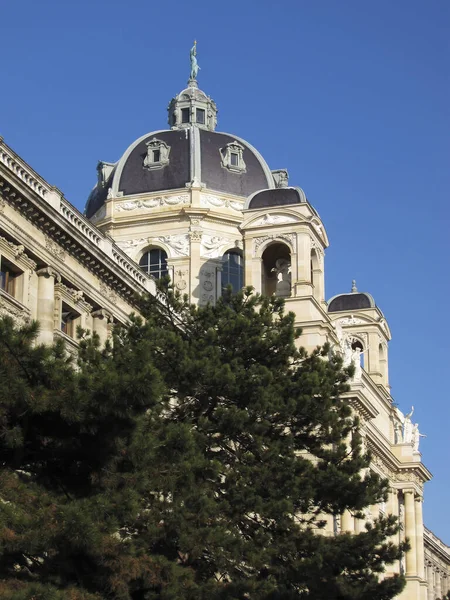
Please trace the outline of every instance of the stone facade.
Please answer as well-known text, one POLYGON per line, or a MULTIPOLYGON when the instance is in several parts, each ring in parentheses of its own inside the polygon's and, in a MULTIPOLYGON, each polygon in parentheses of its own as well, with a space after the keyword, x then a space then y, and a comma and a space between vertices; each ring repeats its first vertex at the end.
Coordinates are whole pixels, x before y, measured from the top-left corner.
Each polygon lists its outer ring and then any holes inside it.
POLYGON ((327 342, 343 356, 344 364, 355 363, 355 375, 346 398, 359 418, 364 443, 373 453, 372 469, 390 481, 389 502, 368 508, 365 519, 357 519, 349 512, 330 518, 326 535, 338 535, 343 531, 357 532, 381 513, 391 513, 399 517, 402 526, 396 542, 409 537, 411 548, 399 563, 389 567, 386 575, 403 572, 408 582, 400 600, 436 600, 449 590, 450 549, 422 525, 423 485, 432 477, 420 458, 418 427, 393 404, 389 386, 388 347, 391 336, 386 319, 369 294, 362 294, 355 288, 327 303, 325 297, 325 251, 329 244, 324 224, 300 188, 289 187, 287 170, 271 171, 258 152, 240 138, 215 132, 216 104, 194 86, 180 93, 169 105, 170 131, 150 134, 133 143, 117 163, 98 163, 98 184, 86 207, 90 220, 78 212, 56 188, 50 186, 1 140, 0 145, 0 252, 1 264, 0 315, 11 315, 21 324, 37 318, 40 323, 40 342, 49 343, 59 337, 65 338, 69 351, 76 351, 76 325, 96 331, 106 341, 112 322, 124 323, 133 309, 134 292, 157 293, 154 277, 168 272, 178 290, 187 294, 192 302, 202 305, 218 300, 224 284, 251 285, 259 292, 281 295, 303 329, 301 342, 308 350, 327 342), (147 188, 133 188, 133 177, 141 177, 147 188), (140 143, 143 150, 133 165, 129 165, 140 143), (185 154, 185 171, 179 166, 185 154), (172 182, 162 189, 160 181, 172 182))

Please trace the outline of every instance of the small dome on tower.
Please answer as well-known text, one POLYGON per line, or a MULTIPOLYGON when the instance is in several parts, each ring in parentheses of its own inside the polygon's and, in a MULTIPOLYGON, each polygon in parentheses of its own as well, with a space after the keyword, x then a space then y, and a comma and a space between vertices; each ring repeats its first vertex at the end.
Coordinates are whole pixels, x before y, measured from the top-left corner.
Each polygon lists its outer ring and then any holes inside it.
POLYGON ((352 288, 350 293, 336 295, 328 301, 328 312, 350 311, 371 308, 375 308, 376 306, 374 299, 369 293, 363 292, 359 292, 357 289, 355 279, 352 282, 352 288))
POLYGON ((173 129, 184 129, 194 125, 207 130, 214 131, 217 124, 217 108, 216 103, 199 88, 196 80, 190 78, 187 88, 183 90, 170 101, 168 108, 168 120, 169 126, 173 129))

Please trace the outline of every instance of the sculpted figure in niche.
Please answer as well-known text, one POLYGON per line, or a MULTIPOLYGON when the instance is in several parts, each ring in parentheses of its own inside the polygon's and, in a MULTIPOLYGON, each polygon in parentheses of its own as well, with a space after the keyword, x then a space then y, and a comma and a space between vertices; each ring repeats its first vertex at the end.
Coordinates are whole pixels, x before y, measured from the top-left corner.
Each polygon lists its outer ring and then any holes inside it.
POLYGON ((412 443, 413 427, 413 426, 411 418, 413 414, 414 410, 414 406, 412 406, 411 412, 406 415, 404 420, 403 427, 403 442, 406 443, 412 443))
POLYGON ((353 378, 354 381, 360 381, 362 376, 361 356, 365 353, 357 344, 356 346, 351 348, 351 361, 355 368, 355 372, 353 378))
POLYGON ((287 297, 291 295, 291 264, 289 260, 284 258, 276 259, 275 266, 272 271, 276 273, 277 279, 276 290, 275 292, 277 296, 282 297, 287 297))

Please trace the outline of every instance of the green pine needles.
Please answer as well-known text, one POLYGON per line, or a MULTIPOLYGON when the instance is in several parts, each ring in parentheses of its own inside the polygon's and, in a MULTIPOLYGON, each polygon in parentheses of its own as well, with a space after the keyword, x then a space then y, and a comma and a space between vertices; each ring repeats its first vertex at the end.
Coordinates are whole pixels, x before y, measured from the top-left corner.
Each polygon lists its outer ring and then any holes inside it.
POLYGON ((79 360, 74 365, 60 343, 50 348, 35 345, 37 323, 16 330, 9 319, 0 320, 0 599, 15 600, 158 600, 388 600, 398 594, 405 583, 401 577, 380 578, 386 565, 398 559, 404 550, 388 540, 399 530, 395 517, 381 517, 360 534, 323 535, 325 519, 347 509, 358 516, 365 507, 385 500, 388 485, 367 469, 371 457, 362 453, 357 420, 341 396, 348 388, 341 361, 324 346, 307 355, 298 345, 293 313, 285 314, 283 300, 259 296, 248 289, 233 296, 229 291, 216 305, 197 309, 168 288, 156 299, 141 300, 144 319, 132 317, 128 327, 117 328, 106 348, 100 350, 97 337, 81 332, 79 360))

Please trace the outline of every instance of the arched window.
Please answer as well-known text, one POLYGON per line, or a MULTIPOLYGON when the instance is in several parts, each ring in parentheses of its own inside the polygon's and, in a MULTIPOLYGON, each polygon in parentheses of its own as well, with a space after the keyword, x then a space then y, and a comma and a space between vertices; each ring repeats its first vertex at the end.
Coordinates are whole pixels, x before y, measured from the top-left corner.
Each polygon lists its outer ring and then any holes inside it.
POLYGON ((233 292, 237 292, 244 286, 243 258, 241 252, 237 250, 229 250, 222 257, 223 264, 222 277, 222 288, 224 288, 228 285, 231 284, 233 292))
POLYGON ((139 262, 139 265, 144 272, 158 279, 159 279, 168 274, 167 263, 167 253, 163 250, 159 248, 153 248, 144 253, 139 262))
POLYGON ((291 294, 291 256, 289 246, 279 242, 274 242, 265 249, 262 255, 262 290, 265 295, 270 295, 274 294, 280 297, 289 297, 291 294))

